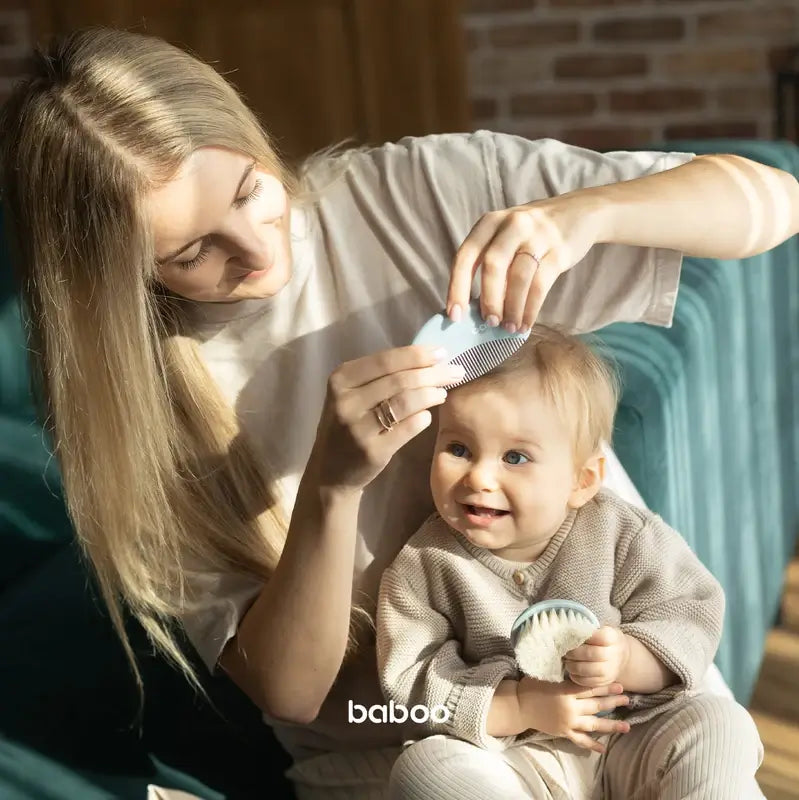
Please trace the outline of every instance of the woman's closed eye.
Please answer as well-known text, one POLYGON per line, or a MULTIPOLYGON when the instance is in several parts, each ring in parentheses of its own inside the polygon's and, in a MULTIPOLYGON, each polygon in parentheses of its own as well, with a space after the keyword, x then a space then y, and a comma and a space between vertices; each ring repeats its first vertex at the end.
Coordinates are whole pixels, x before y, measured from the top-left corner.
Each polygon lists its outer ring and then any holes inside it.
POLYGON ((234 202, 234 206, 237 208, 241 208, 259 196, 263 189, 263 182, 260 178, 256 180, 252 190, 246 195, 240 198, 237 198, 234 202))
POLYGON ((520 465, 531 461, 531 459, 525 454, 515 450, 511 450, 504 454, 503 460, 507 463, 513 465, 520 465))
MULTIPOLYGON (((194 258, 184 261, 175 261, 175 265, 184 270, 190 270, 194 269, 204 262, 209 254, 211 247, 210 237, 207 237, 202 240, 200 249, 194 258)), ((263 189, 263 181, 259 178, 255 182, 252 190, 246 195, 235 200, 234 205, 237 209, 241 208, 255 199, 260 195, 263 189)))
POLYGON ((184 270, 190 270, 199 266, 207 257, 211 248, 210 237, 206 237, 201 243, 200 249, 195 257, 187 261, 175 261, 175 265, 184 270))

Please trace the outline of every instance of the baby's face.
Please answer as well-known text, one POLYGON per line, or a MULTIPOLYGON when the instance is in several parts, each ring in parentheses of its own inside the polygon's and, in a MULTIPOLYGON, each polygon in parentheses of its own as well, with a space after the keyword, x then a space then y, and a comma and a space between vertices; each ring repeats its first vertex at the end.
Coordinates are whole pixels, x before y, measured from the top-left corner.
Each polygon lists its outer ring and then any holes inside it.
POLYGON ((578 486, 571 434, 541 390, 538 376, 530 375, 521 380, 464 387, 451 394, 439 411, 439 426, 431 472, 431 487, 436 508, 449 525, 460 532, 476 545, 494 551, 497 556, 511 560, 529 561, 541 554, 568 514, 570 501, 578 486))

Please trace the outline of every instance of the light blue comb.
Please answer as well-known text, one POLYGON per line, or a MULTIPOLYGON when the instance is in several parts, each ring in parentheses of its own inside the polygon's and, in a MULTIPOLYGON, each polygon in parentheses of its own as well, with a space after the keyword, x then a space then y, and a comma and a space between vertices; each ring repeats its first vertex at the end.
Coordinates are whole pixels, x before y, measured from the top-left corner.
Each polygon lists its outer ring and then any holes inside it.
POLYGON ((445 313, 435 314, 417 333, 412 344, 417 345, 437 345, 445 348, 449 356, 449 363, 462 365, 465 370, 464 378, 453 384, 443 387, 448 390, 456 386, 482 376, 493 369, 517 351, 529 337, 529 333, 510 333, 500 326, 491 328, 481 317, 479 299, 471 302, 461 320, 454 322, 447 317, 445 313))

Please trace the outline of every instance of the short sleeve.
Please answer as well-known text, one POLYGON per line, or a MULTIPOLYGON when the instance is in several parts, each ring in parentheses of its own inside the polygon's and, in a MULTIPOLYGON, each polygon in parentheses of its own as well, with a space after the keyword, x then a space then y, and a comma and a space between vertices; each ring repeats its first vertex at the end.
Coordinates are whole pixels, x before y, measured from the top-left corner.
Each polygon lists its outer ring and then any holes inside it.
MULTIPOLYGON (((678 288, 682 257, 679 251, 603 243, 592 248, 583 260, 559 278, 547 298, 539 318, 541 322, 558 325, 579 333, 595 330, 613 322, 644 322, 665 327, 671 324, 678 288)), ((692 153, 641 151, 596 152, 550 139, 531 141, 514 135, 492 134, 496 150, 497 183, 502 188, 502 207, 510 207, 580 189, 625 181, 664 171, 684 164, 694 157, 692 153)))
POLYGON ((208 669, 212 674, 216 673, 218 660, 228 641, 236 635, 240 621, 263 587, 263 582, 244 574, 211 571, 191 570, 186 575, 191 599, 187 601, 181 623, 189 640, 208 669))

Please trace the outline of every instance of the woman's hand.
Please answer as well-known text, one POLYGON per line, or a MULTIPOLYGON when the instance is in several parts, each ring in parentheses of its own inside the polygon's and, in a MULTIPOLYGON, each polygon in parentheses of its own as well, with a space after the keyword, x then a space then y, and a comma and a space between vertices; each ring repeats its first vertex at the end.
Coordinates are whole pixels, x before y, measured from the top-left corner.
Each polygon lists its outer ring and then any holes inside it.
POLYGON ((598 752, 604 752, 605 747, 588 734, 594 733, 605 734, 629 732, 629 723, 595 716, 599 711, 609 711, 628 704, 629 698, 622 694, 623 688, 617 683, 588 689, 578 686, 569 680, 559 683, 544 682, 525 676, 519 681, 517 692, 522 720, 534 730, 567 738, 578 746, 598 752))
POLYGON ((484 215, 473 228, 460 247, 454 259, 447 301, 447 314, 455 320, 469 302, 472 281, 477 268, 482 264, 480 300, 482 316, 492 325, 502 324, 511 331, 529 329, 535 321, 547 295, 558 276, 579 262, 599 239, 603 218, 596 194, 587 189, 484 215))
POLYGON ((361 490, 377 476, 401 447, 431 424, 432 416, 428 409, 444 402, 448 393, 441 387, 457 382, 463 375, 463 367, 446 365, 444 351, 422 346, 407 346, 383 351, 342 364, 330 375, 326 399, 309 465, 318 487, 361 490))
POLYGON ((618 680, 630 654, 629 640, 621 630, 608 626, 603 626, 595 631, 589 639, 581 645, 565 654, 563 658, 564 666, 571 680, 576 684, 586 687, 595 687, 609 684, 618 680))

